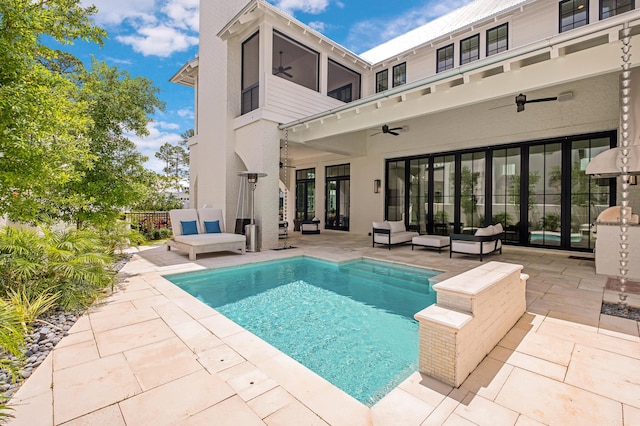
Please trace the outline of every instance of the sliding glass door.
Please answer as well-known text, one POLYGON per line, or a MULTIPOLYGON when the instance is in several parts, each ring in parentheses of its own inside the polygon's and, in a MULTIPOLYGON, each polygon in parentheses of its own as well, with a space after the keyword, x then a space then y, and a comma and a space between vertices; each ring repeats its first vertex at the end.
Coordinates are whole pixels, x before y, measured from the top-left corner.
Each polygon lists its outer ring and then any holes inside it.
POLYGON ((504 147, 495 147, 463 152, 456 152, 388 160, 386 164, 386 220, 404 220, 407 226, 415 226, 422 232, 446 235, 453 233, 473 233, 480 227, 501 222, 505 231, 504 238, 506 243, 590 251, 594 246, 593 224, 601 211, 615 203, 615 179, 597 179, 585 174, 586 165, 598 154, 615 145, 616 131, 597 134, 569 137, 545 141, 515 144, 504 147))

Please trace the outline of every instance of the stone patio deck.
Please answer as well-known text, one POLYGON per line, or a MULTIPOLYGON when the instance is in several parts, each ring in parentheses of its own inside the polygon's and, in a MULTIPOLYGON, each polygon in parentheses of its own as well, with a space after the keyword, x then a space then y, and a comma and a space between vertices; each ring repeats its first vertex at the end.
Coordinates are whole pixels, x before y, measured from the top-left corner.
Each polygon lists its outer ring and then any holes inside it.
MULTIPOLYGON (((368 408, 285 355, 162 278, 164 274, 306 255, 332 260, 346 260, 364 256, 445 270, 441 279, 478 266, 478 259, 421 249, 412 250, 410 245, 387 248, 371 248, 370 237, 359 237, 324 230, 320 235, 294 235, 288 239, 297 249, 277 251, 270 250, 242 255, 223 253, 200 255, 197 262, 190 262, 185 253, 158 246, 139 250, 120 273, 127 279, 115 293, 83 315, 12 399, 15 417, 10 425, 211 425, 538 425, 640 425, 640 341, 639 322, 600 314, 602 299, 617 301, 615 291, 605 290, 606 277, 596 276, 593 260, 569 258, 572 253, 505 246, 503 255, 489 256, 485 259, 522 264, 530 278, 527 284, 527 313, 459 388, 452 388, 416 372, 374 406, 368 408)), ((631 303, 640 306, 640 296, 631 296, 631 303)))

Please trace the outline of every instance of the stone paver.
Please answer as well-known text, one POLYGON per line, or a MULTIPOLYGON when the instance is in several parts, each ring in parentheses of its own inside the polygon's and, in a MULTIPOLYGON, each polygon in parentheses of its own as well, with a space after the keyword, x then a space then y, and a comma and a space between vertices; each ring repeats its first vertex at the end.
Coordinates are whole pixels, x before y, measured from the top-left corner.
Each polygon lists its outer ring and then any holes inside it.
POLYGON ((303 255, 342 261, 364 256, 447 271, 434 280, 442 280, 478 266, 477 258, 461 256, 449 260, 448 254, 422 250, 412 252, 410 246, 371 248, 369 238, 328 231, 318 235, 293 235, 288 242, 298 249, 244 254, 218 253, 198 256, 198 262, 190 262, 184 253, 153 246, 137 252, 120 273, 128 281, 119 286, 117 292, 83 316, 11 400, 16 412, 9 425, 153 425, 171 424, 194 425, 451 425, 511 425, 572 424, 640 425, 640 338, 638 322, 600 314, 602 297, 613 297, 603 289, 607 278, 595 275, 593 262, 569 258, 569 253, 506 246, 502 255, 487 258, 524 265, 524 272, 530 276, 527 286, 527 313, 457 390, 416 372, 370 409, 165 279, 161 275, 303 255))

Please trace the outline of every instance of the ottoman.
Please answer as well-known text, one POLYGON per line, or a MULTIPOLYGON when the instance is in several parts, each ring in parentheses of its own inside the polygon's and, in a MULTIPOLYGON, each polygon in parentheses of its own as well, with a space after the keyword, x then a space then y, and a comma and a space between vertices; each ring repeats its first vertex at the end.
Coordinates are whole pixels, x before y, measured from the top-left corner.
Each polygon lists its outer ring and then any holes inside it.
POLYGON ((412 238, 412 251, 415 246, 420 246, 430 248, 438 249, 440 253, 442 249, 448 247, 450 244, 450 240, 449 236, 431 235, 420 235, 412 238))

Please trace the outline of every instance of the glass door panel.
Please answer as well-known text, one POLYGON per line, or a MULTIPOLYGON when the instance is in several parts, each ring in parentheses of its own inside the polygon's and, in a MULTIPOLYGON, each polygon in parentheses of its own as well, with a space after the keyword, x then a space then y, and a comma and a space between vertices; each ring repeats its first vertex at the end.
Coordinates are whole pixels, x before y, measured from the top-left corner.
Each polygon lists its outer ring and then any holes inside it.
POLYGON ((485 163, 486 156, 484 152, 478 152, 474 153, 461 154, 460 196, 460 232, 473 234, 477 228, 484 226, 484 218, 486 201, 485 190, 485 163))
POLYGON ((334 178, 333 180, 327 180, 327 192, 326 199, 327 205, 326 214, 325 227, 329 229, 336 229, 337 205, 337 182, 334 178))
POLYGON ((573 141, 571 147, 571 224, 570 247, 575 248, 585 248, 590 249, 595 246, 594 224, 598 214, 610 205, 609 186, 609 179, 596 179, 584 173, 587 165, 596 155, 610 148, 610 142, 608 138, 573 141))
POLYGON ((505 232, 505 240, 516 243, 520 242, 520 187, 521 165, 521 148, 509 148, 507 149, 499 149, 493 151, 492 163, 492 192, 493 196, 491 224, 501 223, 505 232))
POLYGON ((456 189, 455 186, 455 155, 434 157, 433 174, 433 191, 434 195, 433 210, 433 228, 435 234, 444 235, 448 235, 453 232, 454 225, 454 210, 456 189))
POLYGON ((422 233, 427 233, 428 195, 429 171, 428 158, 416 159, 410 161, 409 214, 409 225, 415 227, 422 233))
POLYGON ((529 196, 529 209, 528 213, 529 231, 529 242, 535 245, 560 246, 562 233, 561 224, 562 164, 562 147, 560 143, 551 143, 551 144, 531 146, 529 154, 529 174, 528 178, 529 196))
POLYGON ((349 230, 349 221, 350 199, 350 180, 339 180, 338 184, 339 192, 338 190, 339 198, 338 196, 339 203, 337 211, 337 228, 343 230, 349 230))
POLYGON ((386 192, 387 212, 386 219, 392 221, 404 220, 405 198, 405 160, 400 161, 393 161, 388 163, 388 173, 386 185, 386 192))

